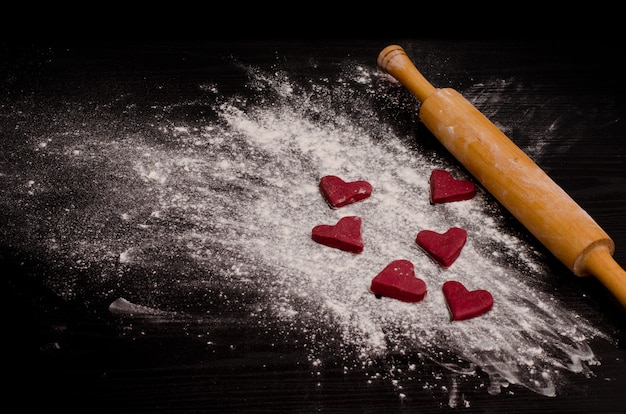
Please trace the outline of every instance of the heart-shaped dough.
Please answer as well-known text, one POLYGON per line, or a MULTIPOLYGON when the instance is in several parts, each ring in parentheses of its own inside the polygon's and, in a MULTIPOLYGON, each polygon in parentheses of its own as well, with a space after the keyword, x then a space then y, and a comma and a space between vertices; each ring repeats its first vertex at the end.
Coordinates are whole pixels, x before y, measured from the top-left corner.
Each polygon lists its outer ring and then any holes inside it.
POLYGON ((413 264, 407 260, 395 260, 390 263, 372 280, 370 290, 378 297, 384 296, 406 302, 419 302, 425 297, 427 290, 425 282, 415 276, 413 264))
POLYGON ((362 253, 364 246, 361 233, 362 219, 357 216, 347 216, 342 218, 334 225, 328 225, 324 224, 315 226, 312 230, 312 239, 317 242, 324 245, 346 251, 356 253, 362 253))
POLYGON ((429 230, 423 230, 418 233, 416 238, 416 242, 436 263, 445 268, 450 267, 459 256, 467 240, 467 232, 463 229, 457 227, 453 227, 442 234, 429 230))
POLYGON ((443 285, 442 290, 450 311, 452 320, 464 320, 480 316, 488 312, 493 306, 493 297, 489 291, 480 289, 478 290, 468 291, 463 284, 457 281, 446 281, 443 285))
POLYGON ((475 196, 475 186, 473 182, 466 180, 457 180, 448 172, 444 170, 432 170, 430 178, 430 200, 433 204, 459 201, 471 199, 475 196))
POLYGON ((372 187, 370 183, 362 180, 350 182, 346 182, 339 177, 332 175, 321 177, 319 184, 320 191, 322 195, 331 208, 338 208, 368 198, 372 192, 372 187))

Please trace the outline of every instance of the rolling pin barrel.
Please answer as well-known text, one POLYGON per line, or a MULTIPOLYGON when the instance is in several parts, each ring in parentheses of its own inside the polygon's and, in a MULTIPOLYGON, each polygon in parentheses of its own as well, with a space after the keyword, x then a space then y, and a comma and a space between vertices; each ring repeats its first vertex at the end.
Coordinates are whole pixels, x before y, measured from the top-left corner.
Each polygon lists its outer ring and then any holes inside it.
POLYGON ((458 92, 450 88, 436 89, 417 70, 401 46, 391 45, 382 50, 378 58, 379 67, 392 76, 413 93, 421 103, 419 111, 420 120, 458 161, 516 218, 553 254, 577 276, 596 276, 626 308, 626 273, 613 259, 614 243, 601 227, 560 187, 514 143, 458 92))

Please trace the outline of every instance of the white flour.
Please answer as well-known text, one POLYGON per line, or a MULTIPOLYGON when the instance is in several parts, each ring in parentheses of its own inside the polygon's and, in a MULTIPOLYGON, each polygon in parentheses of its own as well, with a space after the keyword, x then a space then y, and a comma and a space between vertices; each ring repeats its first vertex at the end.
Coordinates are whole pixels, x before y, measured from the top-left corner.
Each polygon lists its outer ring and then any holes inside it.
MULTIPOLYGON (((392 379, 400 397, 408 397, 403 383, 409 381, 422 360, 434 361, 452 375, 450 380, 434 377, 423 382, 423 387, 448 389, 451 407, 462 403, 455 387, 459 378, 487 374, 489 393, 499 393, 503 385, 516 384, 547 396, 556 395, 563 370, 587 375, 597 361, 588 341, 604 334, 539 287, 549 273, 542 256, 505 226, 500 208, 480 189, 473 200, 439 205, 429 204, 428 179, 433 168, 447 169, 457 178, 468 178, 458 166, 433 153, 423 153, 409 144, 413 138, 399 135, 372 110, 372 100, 397 93, 375 68, 348 67, 338 80, 316 80, 305 88, 280 73, 268 75, 250 69, 253 103, 239 97, 222 103, 205 103, 215 111, 215 121, 188 124, 168 117, 173 108, 167 106, 154 124, 169 144, 160 145, 137 133, 114 137, 98 135, 96 131, 75 133, 80 138, 47 142, 37 151, 61 154, 73 165, 99 166, 95 172, 113 188, 110 205, 98 206, 108 213, 88 211, 121 231, 108 233, 83 230, 64 242, 50 236, 50 249, 66 248, 81 261, 114 261, 122 270, 101 277, 124 278, 123 266, 159 266, 159 252, 175 252, 208 269, 203 280, 174 276, 180 289, 199 289, 205 284, 228 287, 229 291, 260 292, 260 299, 250 317, 260 323, 269 316, 309 336, 313 371, 324 365, 323 349, 337 347, 356 351, 356 358, 346 351, 346 369, 373 367, 390 354, 405 355, 409 362, 380 369, 379 376, 392 379), (425 300, 414 305, 375 296, 368 291, 372 278, 392 260, 409 259, 429 289, 425 300), (494 295, 494 307, 486 316, 452 323, 441 290, 442 283, 454 278, 470 289, 487 289, 494 295), (468 231, 468 240, 458 260, 447 270, 436 265, 416 246, 415 235, 423 228, 443 232, 454 225, 468 231), (332 224, 345 215, 359 215, 363 220, 364 253, 350 254, 311 241, 311 229, 318 224, 332 224), (371 198, 333 211, 324 201, 317 187, 320 177, 333 174, 347 181, 366 180, 374 186, 371 198), (343 344, 326 343, 321 331, 338 329, 343 344)), ((67 230, 85 209, 58 219, 58 228, 67 230)), ((218 91, 206 86, 207 102, 218 102, 218 91)), ((28 184, 29 191, 38 191, 38 177, 28 184)), ((183 102, 178 109, 199 103, 183 102)))

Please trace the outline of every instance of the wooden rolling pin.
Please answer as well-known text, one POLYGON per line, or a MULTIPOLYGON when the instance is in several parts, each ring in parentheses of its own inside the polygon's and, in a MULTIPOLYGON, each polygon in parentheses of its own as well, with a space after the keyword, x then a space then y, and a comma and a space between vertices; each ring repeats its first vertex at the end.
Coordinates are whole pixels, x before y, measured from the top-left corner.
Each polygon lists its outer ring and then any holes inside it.
POLYGON ((458 92, 449 88, 437 89, 426 80, 413 64, 401 46, 391 45, 380 51, 377 62, 379 67, 392 76, 413 93, 421 103, 419 111, 420 120, 468 171, 553 254, 577 276, 595 276, 626 308, 626 273, 612 257, 615 247, 614 243, 601 227, 561 188, 514 143, 458 92))

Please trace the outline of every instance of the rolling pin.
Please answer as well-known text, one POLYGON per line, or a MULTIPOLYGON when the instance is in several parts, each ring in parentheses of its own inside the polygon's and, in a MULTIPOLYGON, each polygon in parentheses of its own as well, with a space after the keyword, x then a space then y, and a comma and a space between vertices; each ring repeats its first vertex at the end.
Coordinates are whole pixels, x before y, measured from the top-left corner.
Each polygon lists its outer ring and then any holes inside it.
POLYGON ((378 66, 401 83, 420 101, 419 119, 444 146, 483 186, 557 258, 577 276, 595 276, 615 297, 626 309, 626 273, 613 258, 615 243, 586 211, 582 208, 513 142, 457 91, 449 88, 436 88, 426 80, 414 65, 401 46, 391 44, 381 51, 377 60, 378 66))

